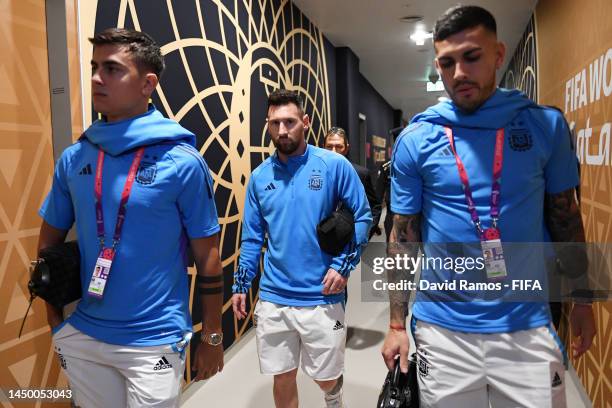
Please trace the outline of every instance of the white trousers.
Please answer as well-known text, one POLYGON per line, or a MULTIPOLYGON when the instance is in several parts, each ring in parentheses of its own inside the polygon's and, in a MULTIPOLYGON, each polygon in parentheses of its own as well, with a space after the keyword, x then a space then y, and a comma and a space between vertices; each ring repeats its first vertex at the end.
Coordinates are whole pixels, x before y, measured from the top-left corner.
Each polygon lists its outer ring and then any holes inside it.
POLYGON ((555 332, 547 326, 509 333, 479 334, 453 331, 421 321, 417 321, 414 335, 417 349, 417 362, 421 407, 442 408, 531 408, 566 408, 565 387, 565 372, 562 353, 555 332))
POLYGON ((62 367, 68 378, 73 394, 74 401, 80 408, 139 407, 178 407, 184 370, 184 361, 180 354, 174 351, 170 345, 147 347, 133 347, 113 345, 99 341, 82 333, 69 324, 65 324, 53 337, 54 346, 62 367))

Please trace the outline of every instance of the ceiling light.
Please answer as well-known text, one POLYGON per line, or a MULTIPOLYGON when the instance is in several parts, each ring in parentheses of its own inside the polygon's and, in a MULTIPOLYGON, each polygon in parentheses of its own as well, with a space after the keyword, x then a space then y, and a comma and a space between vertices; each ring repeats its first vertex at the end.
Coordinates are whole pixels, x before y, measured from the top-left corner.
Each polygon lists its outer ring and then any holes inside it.
POLYGON ((444 91, 444 85, 442 81, 438 81, 435 83, 428 81, 426 84, 426 88, 427 92, 437 92, 444 91))
POLYGON ((420 46, 424 45, 426 39, 433 38, 433 34, 430 32, 426 32, 423 26, 422 25, 418 25, 415 31, 410 37, 410 39, 414 41, 416 45, 420 46))
POLYGON ((423 20, 423 16, 417 15, 409 15, 400 18, 400 21, 406 23, 415 23, 419 22, 423 20))

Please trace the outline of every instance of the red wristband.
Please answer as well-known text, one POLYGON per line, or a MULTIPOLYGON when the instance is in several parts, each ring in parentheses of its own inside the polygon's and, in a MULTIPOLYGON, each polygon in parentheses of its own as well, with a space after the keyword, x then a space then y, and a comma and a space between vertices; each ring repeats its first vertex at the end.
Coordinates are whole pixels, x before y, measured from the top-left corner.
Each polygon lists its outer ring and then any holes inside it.
POLYGON ((402 325, 398 325, 390 324, 389 327, 390 329, 395 330, 402 331, 406 331, 406 327, 402 325))

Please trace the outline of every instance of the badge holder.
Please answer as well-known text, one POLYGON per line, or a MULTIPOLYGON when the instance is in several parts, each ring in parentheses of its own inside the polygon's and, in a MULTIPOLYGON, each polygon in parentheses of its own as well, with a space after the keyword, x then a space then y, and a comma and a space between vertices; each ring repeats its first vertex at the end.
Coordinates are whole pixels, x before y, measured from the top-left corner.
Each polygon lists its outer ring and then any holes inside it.
POLYGON ((498 280, 507 277, 507 273, 500 233, 497 227, 497 220, 493 218, 493 227, 482 231, 481 238, 481 245, 487 277, 490 280, 498 280))
POLYGON ((114 245, 113 248, 106 248, 101 251, 96 261, 93 274, 89 284, 88 293, 90 296, 101 299, 103 296, 104 290, 109 277, 115 253, 114 245))

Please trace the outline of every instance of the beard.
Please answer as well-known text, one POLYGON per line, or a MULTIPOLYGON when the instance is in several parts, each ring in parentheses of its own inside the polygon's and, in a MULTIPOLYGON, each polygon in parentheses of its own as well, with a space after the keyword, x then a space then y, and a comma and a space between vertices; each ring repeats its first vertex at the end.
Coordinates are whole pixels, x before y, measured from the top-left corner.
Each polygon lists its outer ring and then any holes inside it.
POLYGON ((471 114, 477 111, 489 98, 494 92, 496 87, 494 81, 492 84, 488 85, 483 88, 472 82, 462 82, 462 83, 455 85, 455 89, 460 86, 468 84, 477 87, 477 95, 471 99, 463 98, 458 97, 456 92, 449 93, 449 95, 454 104, 465 114, 471 114))
POLYGON ((451 97, 455 105, 460 109, 462 113, 467 114, 471 114, 478 110, 485 100, 466 100, 468 101, 463 100, 459 100, 456 98, 451 97))
POLYGON ((288 138, 287 139, 283 139, 282 143, 280 139, 274 140, 273 138, 273 143, 277 150, 282 153, 286 155, 290 155, 296 151, 298 149, 299 145, 298 141, 294 141, 288 138))

